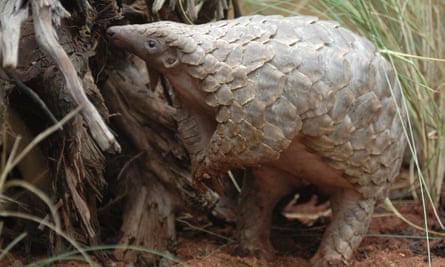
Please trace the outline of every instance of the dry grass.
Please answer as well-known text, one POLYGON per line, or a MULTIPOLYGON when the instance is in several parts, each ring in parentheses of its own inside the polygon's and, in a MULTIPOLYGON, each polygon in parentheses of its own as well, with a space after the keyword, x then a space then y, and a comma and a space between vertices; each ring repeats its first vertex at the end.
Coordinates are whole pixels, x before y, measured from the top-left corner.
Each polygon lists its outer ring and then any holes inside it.
POLYGON ((428 188, 431 197, 431 201, 434 205, 438 203, 445 170, 445 157, 444 120, 443 116, 445 109, 445 51, 444 47, 445 41, 445 5, 439 0, 378 0, 374 1, 354 0, 282 1, 268 0, 263 1, 243 0, 246 13, 278 14, 290 15, 309 14, 335 20, 373 41, 394 65, 402 84, 409 113, 410 121, 406 132, 411 136, 409 150, 411 154, 412 175, 411 176, 412 192, 416 197, 417 188, 428 188), (424 178, 420 183, 417 177, 424 178))
MULTIPOLYGON (((243 0, 247 12, 268 14, 279 13, 286 15, 308 14, 338 21, 345 26, 373 41, 394 66, 404 91, 405 102, 409 115, 409 122, 406 128, 406 133, 409 138, 410 178, 410 191, 415 198, 420 198, 424 207, 424 220, 427 227, 427 201, 434 209, 439 202, 441 189, 445 172, 445 133, 444 128, 445 100, 445 15, 445 6, 442 0, 377 0, 373 1, 357 0, 282 1, 268 0, 263 1, 243 0)), ((425 234, 428 242, 428 230, 425 234)), ((428 248, 428 257, 430 260, 430 252, 428 248)))

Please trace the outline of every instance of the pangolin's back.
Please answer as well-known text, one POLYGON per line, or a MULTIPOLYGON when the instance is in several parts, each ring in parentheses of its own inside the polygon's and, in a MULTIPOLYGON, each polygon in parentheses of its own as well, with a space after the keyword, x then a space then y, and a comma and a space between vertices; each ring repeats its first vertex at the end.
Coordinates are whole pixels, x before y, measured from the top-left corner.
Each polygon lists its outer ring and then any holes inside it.
POLYGON ((348 180, 356 185, 366 197, 383 198, 386 194, 388 185, 398 172, 405 144, 401 123, 404 119, 403 111, 399 117, 396 106, 401 106, 401 93, 391 66, 368 40, 341 27, 335 22, 321 21, 314 17, 249 16, 233 20, 199 25, 178 25, 173 22, 167 31, 164 21, 159 24, 163 29, 157 32, 168 41, 170 46, 178 48, 184 72, 202 81, 200 90, 207 92, 206 103, 218 109, 217 117, 218 125, 209 145, 209 158, 213 161, 236 167, 261 163, 277 159, 296 136, 302 134, 306 146, 335 168, 343 170, 348 180))

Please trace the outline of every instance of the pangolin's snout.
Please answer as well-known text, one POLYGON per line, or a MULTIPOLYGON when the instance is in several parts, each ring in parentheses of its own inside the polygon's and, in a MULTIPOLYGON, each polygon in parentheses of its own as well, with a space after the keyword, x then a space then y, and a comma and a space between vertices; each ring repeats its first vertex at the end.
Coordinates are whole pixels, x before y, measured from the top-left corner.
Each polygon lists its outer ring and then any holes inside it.
POLYGON ((109 27, 106 32, 107 33, 107 37, 111 40, 113 40, 114 39, 116 35, 117 29, 116 27, 109 27))
POLYGON ((133 44, 134 46, 134 40, 130 37, 132 37, 131 34, 120 26, 112 26, 107 29, 106 33, 109 40, 112 44, 118 47, 130 49, 130 51, 133 44))

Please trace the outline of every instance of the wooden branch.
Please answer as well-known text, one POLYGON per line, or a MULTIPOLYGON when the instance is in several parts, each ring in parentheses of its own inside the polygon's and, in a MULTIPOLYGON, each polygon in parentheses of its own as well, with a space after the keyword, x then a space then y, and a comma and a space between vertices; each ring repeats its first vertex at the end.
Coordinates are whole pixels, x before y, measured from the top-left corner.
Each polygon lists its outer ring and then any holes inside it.
POLYGON ((180 168, 170 156, 173 156, 176 160, 185 158, 185 151, 182 144, 175 137, 174 132, 176 128, 173 117, 175 110, 162 99, 152 92, 143 82, 143 78, 139 71, 131 64, 123 66, 125 64, 120 64, 119 67, 112 70, 108 73, 108 79, 103 88, 103 95, 106 100, 107 105, 112 112, 120 114, 114 119, 121 136, 126 136, 136 148, 146 151, 149 158, 144 160, 142 165, 156 175, 156 177, 171 189, 179 190, 181 197, 189 203, 200 203, 200 207, 211 209, 220 197, 216 193, 210 190, 203 194, 200 194, 193 189, 193 183, 191 174, 189 169, 180 168))
POLYGON ((21 25, 28 16, 29 10, 29 5, 22 0, 7 0, 0 3, 0 26, 1 54, 3 57, 2 66, 8 76, 14 80, 18 89, 23 93, 29 96, 44 112, 54 125, 58 122, 46 105, 34 91, 23 83, 17 76, 16 69, 18 62, 19 41, 21 36, 21 25))
MULTIPOLYGON (((95 245, 99 243, 99 238, 98 220, 96 210, 96 199, 100 200, 105 193, 107 183, 104 177, 105 160, 104 156, 84 125, 84 121, 81 116, 77 116, 64 125, 63 133, 50 136, 45 145, 48 158, 53 159, 50 163, 53 186, 55 194, 54 199, 61 200, 62 205, 60 210, 63 218, 66 232, 83 244, 95 245)), ((36 87, 40 88, 41 94, 59 117, 73 109, 77 104, 70 98, 67 86, 62 72, 50 70, 45 75, 39 76, 42 80, 35 79, 36 87), (60 101, 60 99, 68 99, 68 101, 60 101)), ((91 82, 92 76, 89 69, 84 69, 83 84, 87 93, 94 94, 97 89, 91 82)), ((70 54, 71 61, 78 71, 89 58, 80 56, 75 52, 70 54)), ((95 103, 98 108, 104 107, 99 98, 95 97, 95 103)), ((66 39, 70 39, 70 35, 61 37, 61 42, 66 39)), ((54 252, 63 253, 62 249, 54 252)), ((77 51, 77 47, 72 51, 77 51)), ((105 110, 103 114, 108 114, 105 110)))
POLYGON ((21 25, 24 20, 28 17, 28 11, 29 9, 27 4, 23 4, 23 0, 4 0, 0 2, 0 24, 1 54, 3 58, 2 65, 5 70, 8 71, 16 69, 18 60, 18 53, 20 34, 21 25))
MULTIPOLYGON (((122 185, 113 188, 112 190, 121 190, 126 187, 125 192, 117 192, 116 195, 125 194, 125 204, 123 212, 119 245, 140 245, 161 252, 171 251, 169 244, 173 244, 175 239, 174 219, 177 212, 182 211, 211 210, 220 197, 214 192, 209 189, 203 194, 194 189, 187 156, 182 143, 176 137, 176 126, 174 118, 175 109, 160 95, 146 86, 150 83, 143 78, 146 73, 145 65, 137 60, 130 62, 124 57, 119 60, 119 53, 115 53, 113 59, 120 62, 115 64, 109 63, 113 68, 107 69, 103 72, 107 79, 102 86, 102 93, 108 107, 112 113, 117 114, 112 120, 114 128, 119 132, 119 137, 125 149, 124 155, 138 155, 144 150, 143 157, 138 157, 123 168, 119 175, 122 185)), ((144 266, 162 263, 166 259, 160 259, 155 255, 147 255, 137 251, 117 249, 114 254, 118 259, 144 266)))
MULTIPOLYGON (((171 255, 171 247, 168 245, 173 243, 176 235, 175 226, 174 205, 171 200, 171 194, 166 188, 156 181, 155 177, 150 177, 149 173, 141 169, 130 169, 129 174, 132 178, 129 182, 129 192, 122 217, 121 234, 118 244, 126 246, 138 245, 166 255, 171 255), (146 183, 147 180, 151 181, 154 178, 154 182, 146 183)), ((119 260, 132 263, 137 266, 164 266, 156 261, 160 259, 157 254, 145 253, 130 249, 116 249, 113 254, 119 260)), ((160 261, 167 261, 165 259, 160 261)))
POLYGON ((37 0, 31 1, 35 32, 37 41, 41 49, 47 53, 54 61, 64 76, 67 87, 73 98, 78 104, 83 106, 82 113, 84 119, 87 124, 92 137, 103 151, 116 152, 120 152, 120 146, 115 138, 92 103, 90 102, 85 93, 80 79, 73 65, 68 56, 56 39, 52 22, 53 19, 56 23, 60 22, 60 18, 68 14, 57 0, 37 0))

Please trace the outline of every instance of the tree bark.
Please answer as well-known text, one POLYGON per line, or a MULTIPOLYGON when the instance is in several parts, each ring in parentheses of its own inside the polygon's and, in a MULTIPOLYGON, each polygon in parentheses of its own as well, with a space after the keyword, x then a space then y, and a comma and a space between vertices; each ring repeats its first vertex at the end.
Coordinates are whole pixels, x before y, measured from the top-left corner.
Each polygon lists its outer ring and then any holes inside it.
MULTIPOLYGON (((193 186, 188 156, 183 145, 176 135, 175 109, 171 102, 172 92, 156 79, 149 80, 149 74, 144 62, 110 46, 106 39, 105 30, 111 23, 141 23, 156 19, 195 20, 201 22, 226 15, 227 3, 223 1, 210 1, 204 6, 214 8, 198 13, 194 7, 195 1, 187 1, 185 14, 175 1, 161 5, 161 1, 123 1, 122 9, 115 0, 40 1, 7 0, 0 5, 0 38, 2 42, 2 67, 0 71, 0 120, 6 124, 5 113, 8 107, 16 110, 29 129, 31 134, 36 135, 52 124, 51 115, 59 120, 81 104, 82 111, 39 145, 44 156, 34 160, 47 168, 49 173, 46 183, 38 184, 53 199, 62 219, 64 231, 84 246, 111 244, 142 246, 160 252, 174 252, 175 232, 175 217, 179 212, 192 211, 210 212, 220 198, 214 191, 198 192, 193 186), (19 93, 20 86, 16 86, 12 77, 16 77, 41 98, 49 110, 44 110, 25 94, 19 93), (12 17, 21 30, 14 33, 14 38, 5 38, 7 32, 6 21, 12 17), (13 50, 18 47, 16 59, 13 50), (29 9, 33 9, 33 18, 29 13, 29 9), (71 15, 68 19, 65 8, 71 15)), ((112 254, 98 253, 100 259, 109 256, 132 263, 157 264, 160 258, 153 254, 148 255, 131 249, 118 248, 112 254)), ((51 231, 49 237, 53 252, 58 254, 65 250, 66 242, 51 231)))

